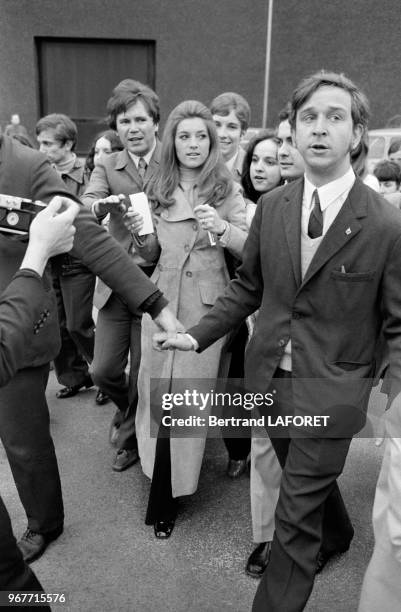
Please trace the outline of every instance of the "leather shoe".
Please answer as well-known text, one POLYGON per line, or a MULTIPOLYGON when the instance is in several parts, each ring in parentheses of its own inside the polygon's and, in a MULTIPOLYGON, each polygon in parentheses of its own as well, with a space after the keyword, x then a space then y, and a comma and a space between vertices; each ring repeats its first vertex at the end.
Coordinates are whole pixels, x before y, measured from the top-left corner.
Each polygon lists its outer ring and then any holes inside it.
POLYGON ((229 459, 227 469, 227 476, 234 479, 239 477, 246 471, 247 467, 247 460, 245 459, 237 460, 229 459))
POLYGON ((112 466, 113 471, 120 472, 125 470, 138 461, 139 457, 137 449, 119 449, 116 455, 115 460, 112 466))
POLYGON ((335 556, 344 553, 348 550, 349 546, 340 549, 329 551, 320 550, 317 556, 316 563, 316 574, 320 574, 330 559, 335 556))
POLYGON ((175 521, 162 521, 160 520, 155 522, 154 527, 154 531, 156 538, 162 539, 166 539, 170 537, 175 525, 175 521))
POLYGON ((257 546, 251 554, 248 559, 246 566, 246 573, 251 576, 256 578, 260 578, 264 572, 269 562, 271 549, 271 541, 263 542, 257 545, 257 546))
POLYGON ((63 399, 75 396, 82 388, 89 388, 93 386, 93 382, 91 377, 87 376, 81 384, 72 386, 68 386, 61 388, 56 394, 56 398, 63 399))
POLYGON ((98 405, 102 405, 106 404, 110 400, 109 396, 100 389, 99 388, 95 399, 95 403, 98 405))
POLYGON ((40 557, 45 551, 49 543, 57 539, 63 530, 63 526, 50 532, 43 534, 38 533, 33 531, 28 528, 27 529, 22 536, 17 545, 21 552, 24 560, 26 563, 30 563, 40 557))

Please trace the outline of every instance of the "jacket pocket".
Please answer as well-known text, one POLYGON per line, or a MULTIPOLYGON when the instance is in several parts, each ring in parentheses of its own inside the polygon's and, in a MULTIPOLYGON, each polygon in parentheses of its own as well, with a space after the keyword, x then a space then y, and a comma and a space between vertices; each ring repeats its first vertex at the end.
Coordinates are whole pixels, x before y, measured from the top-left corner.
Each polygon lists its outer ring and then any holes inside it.
POLYGON ((373 280, 375 275, 375 271, 363 272, 352 272, 348 273, 337 270, 331 270, 331 278, 337 281, 348 282, 358 282, 369 281, 373 280))
POLYGON ((225 285, 214 283, 199 281, 198 285, 202 302, 207 305, 214 305, 218 297, 222 295, 225 289, 225 285))
POLYGON ((333 364, 345 371, 353 371, 362 368, 364 368, 375 365, 371 362, 367 362, 347 361, 337 361, 333 364))

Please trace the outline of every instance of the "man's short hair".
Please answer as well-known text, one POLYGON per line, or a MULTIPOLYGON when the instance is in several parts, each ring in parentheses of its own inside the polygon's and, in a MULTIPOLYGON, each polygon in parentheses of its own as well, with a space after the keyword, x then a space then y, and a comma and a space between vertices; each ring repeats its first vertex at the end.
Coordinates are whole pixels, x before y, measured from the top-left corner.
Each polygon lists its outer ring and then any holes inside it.
POLYGON ((388 156, 397 152, 401 149, 401 138, 393 138, 391 142, 388 151, 387 156, 388 156))
POLYGON ((148 86, 140 82, 133 79, 123 79, 113 90, 110 98, 107 103, 108 122, 111 129, 116 130, 116 118, 120 113, 124 113, 133 105, 138 102, 142 102, 148 113, 152 118, 154 123, 158 124, 160 120, 160 114, 159 99, 156 93, 148 86))
POLYGON ((42 132, 50 129, 54 130, 54 138, 63 145, 68 141, 72 142, 71 150, 74 150, 77 140, 77 126, 67 115, 63 114, 54 113, 42 117, 37 123, 35 129, 36 135, 38 135, 42 132))
POLYGON ((241 129, 245 132, 248 128, 250 123, 251 113, 250 107, 246 99, 242 96, 234 92, 225 92, 213 99, 210 105, 210 110, 213 115, 217 115, 226 116, 233 110, 241 125, 241 129))
POLYGON ((278 115, 279 123, 286 121, 290 119, 291 112, 292 106, 291 108, 291 103, 289 100, 285 105, 280 111, 278 115))
POLYGON ((322 70, 302 80, 296 88, 293 93, 291 101, 291 113, 289 121, 293 129, 295 126, 296 116, 297 112, 321 86, 329 86, 341 88, 349 93, 351 97, 351 113, 354 126, 360 124, 365 130, 367 127, 370 113, 368 100, 364 93, 348 78, 342 74, 322 70))
POLYGON ((389 181, 395 181, 399 187, 401 180, 401 168, 396 162, 388 160, 383 160, 378 162, 374 168, 373 172, 376 177, 380 182, 389 181))

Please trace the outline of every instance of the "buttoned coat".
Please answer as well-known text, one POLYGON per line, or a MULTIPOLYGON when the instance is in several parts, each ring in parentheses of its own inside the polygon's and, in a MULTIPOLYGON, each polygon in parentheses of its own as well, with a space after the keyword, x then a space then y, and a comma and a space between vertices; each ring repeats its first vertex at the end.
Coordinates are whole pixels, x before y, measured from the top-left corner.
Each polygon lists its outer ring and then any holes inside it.
POLYGON ((248 390, 265 393, 282 357, 287 343, 291 339, 294 402, 301 415, 330 414, 329 435, 347 437, 359 430, 363 425, 374 374, 377 368, 376 351, 381 329, 388 344, 392 398, 401 388, 401 214, 357 178, 343 206, 321 242, 303 279, 301 275, 301 218, 303 179, 277 189, 262 197, 257 207, 236 279, 232 281, 213 309, 195 326, 189 330, 203 350, 251 313, 260 307, 253 335, 246 352, 245 375, 248 390))
MULTIPOLYGON (((159 166, 161 145, 157 139, 155 148, 145 173, 143 181, 139 174, 135 164, 126 149, 116 152, 104 157, 99 164, 95 166, 88 185, 82 198, 83 203, 89 208, 95 200, 104 198, 110 195, 117 195, 122 194, 126 196, 126 204, 130 205, 128 195, 146 191, 159 166)), ((129 254, 137 265, 142 265, 146 263, 144 259, 136 251, 132 236, 125 226, 121 212, 113 209, 110 213, 109 229, 110 233, 129 254)), ((94 299, 95 306, 100 309, 104 306, 111 294, 111 290, 106 284, 99 282, 96 287, 94 299)))
MULTIPOLYGON (((173 194, 174 204, 167 208, 159 207, 156 211, 157 234, 160 247, 160 258, 152 277, 153 281, 165 294, 173 311, 185 327, 191 326, 202 316, 208 312, 224 289, 229 279, 225 262, 223 245, 218 239, 216 245, 211 246, 207 232, 201 229, 190 204, 180 187, 173 194)), ((147 476, 152 477, 158 421, 152 428, 152 437, 149 436, 150 418, 150 400, 149 395, 150 379, 166 379, 170 392, 182 391, 189 379, 204 379, 208 391, 218 375, 223 339, 218 342, 201 356, 177 352, 157 352, 151 350, 151 338, 156 329, 149 317, 144 316, 142 330, 142 358, 138 383, 139 398, 136 423, 139 451, 143 470, 147 476)), ((196 489, 204 451, 205 438, 173 438, 171 444, 172 493, 176 496, 192 494, 196 489)), ((245 204, 238 185, 233 183, 231 192, 216 208, 220 217, 229 222, 226 246, 236 257, 240 257, 247 233, 245 214, 245 204)), ((207 409, 197 416, 207 416, 207 409)), ((196 205, 203 202, 195 196, 196 205)), ((156 416, 161 417, 157 406, 156 416)))

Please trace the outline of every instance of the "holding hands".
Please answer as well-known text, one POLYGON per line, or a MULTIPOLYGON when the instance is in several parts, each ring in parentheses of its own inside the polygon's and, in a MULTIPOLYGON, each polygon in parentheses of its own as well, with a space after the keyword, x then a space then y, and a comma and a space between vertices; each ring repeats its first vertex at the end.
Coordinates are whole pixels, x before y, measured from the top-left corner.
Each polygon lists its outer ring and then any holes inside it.
POLYGON ((171 333, 160 332, 154 334, 152 340, 153 348, 158 351, 179 349, 177 350, 187 351, 194 350, 194 345, 190 339, 189 339, 188 335, 182 332, 173 334, 171 333))

